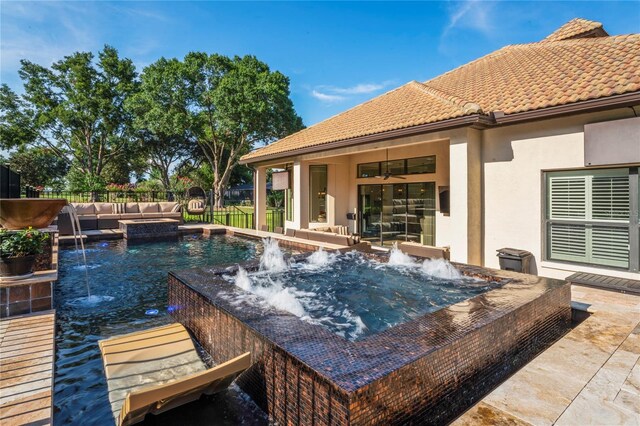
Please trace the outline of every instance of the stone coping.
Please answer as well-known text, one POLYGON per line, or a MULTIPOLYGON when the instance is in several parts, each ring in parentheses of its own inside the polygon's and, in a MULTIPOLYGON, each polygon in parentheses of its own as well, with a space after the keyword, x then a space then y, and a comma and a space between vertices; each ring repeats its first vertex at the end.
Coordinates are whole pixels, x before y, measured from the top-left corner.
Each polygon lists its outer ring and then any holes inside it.
POLYGON ((180 221, 178 220, 167 218, 158 218, 156 219, 134 219, 118 220, 118 223, 129 225, 147 224, 166 223, 180 223, 180 221))
POLYGON ((30 276, 26 278, 15 280, 9 280, 5 281, 0 279, 0 288, 27 285, 44 282, 52 282, 58 280, 58 274, 57 270, 45 270, 43 271, 36 271, 30 276))
MULTIPOLYGON (((458 264, 454 265, 466 275, 501 281, 502 286, 470 299, 425 315, 354 342, 341 337, 318 325, 310 324, 287 312, 230 300, 229 294, 246 294, 221 276, 236 273, 238 266, 202 268, 169 273, 177 280, 202 296, 210 303, 234 317, 275 345, 280 346, 299 361, 334 383, 344 392, 353 392, 430 353, 446 346, 472 331, 479 329, 535 300, 546 293, 570 284, 564 281, 518 273, 458 264)), ((250 271, 259 266, 254 260, 241 265, 250 271)))

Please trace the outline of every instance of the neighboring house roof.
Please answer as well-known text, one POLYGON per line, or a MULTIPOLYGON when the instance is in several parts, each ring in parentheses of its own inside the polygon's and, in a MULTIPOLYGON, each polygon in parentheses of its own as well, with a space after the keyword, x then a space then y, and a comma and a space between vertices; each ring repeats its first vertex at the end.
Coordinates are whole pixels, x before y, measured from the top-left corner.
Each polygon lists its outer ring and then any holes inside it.
POLYGON ((294 154, 298 151, 332 143, 469 116, 496 114, 515 114, 633 92, 640 92, 640 35, 608 36, 600 23, 575 18, 541 42, 508 46, 423 83, 413 81, 344 112, 243 156, 241 162, 251 162, 266 158, 276 158, 294 154))

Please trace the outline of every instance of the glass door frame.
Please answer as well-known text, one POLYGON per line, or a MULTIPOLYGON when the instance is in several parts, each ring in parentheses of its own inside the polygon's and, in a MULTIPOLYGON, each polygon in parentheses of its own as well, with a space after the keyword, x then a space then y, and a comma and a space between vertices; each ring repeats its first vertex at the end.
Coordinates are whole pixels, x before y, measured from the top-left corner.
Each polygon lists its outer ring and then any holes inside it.
MULTIPOLYGON (((358 227, 361 239, 383 246, 390 241, 413 241, 417 239, 421 244, 434 245, 435 241, 436 182, 431 180, 426 182, 390 183, 370 183, 357 185, 358 227), (431 185, 430 191, 425 191, 424 205, 420 206, 410 203, 409 194, 410 185, 431 185), (365 214, 370 219, 372 215, 370 210, 377 210, 377 220, 379 227, 377 234, 367 238, 363 227, 365 223, 365 214), (379 187, 378 191, 370 191, 370 194, 378 194, 379 199, 371 200, 368 206, 369 212, 365 212, 363 187, 379 187), (421 209, 424 213, 414 221, 409 222, 409 214, 421 209), (417 224, 422 229, 418 234, 409 231, 411 225, 414 229, 417 224), (393 219, 404 214, 404 222, 399 225, 393 219), (385 200, 389 194, 385 198, 385 189, 391 193, 390 203, 385 204, 385 200), (431 195, 432 208, 425 206, 429 201, 428 195, 431 195), (404 197, 404 203, 398 204, 394 203, 404 197), (384 225, 389 222, 389 229, 385 231, 384 225), (431 239, 428 243, 423 242, 427 236, 431 239), (403 194, 403 197, 397 197, 396 192, 403 194), (390 238, 385 238, 385 234, 394 235, 390 238), (389 221, 385 222, 385 217, 390 217, 389 221), (397 234, 395 227, 398 227, 397 234)), ((376 223, 375 215, 371 222, 376 223)))

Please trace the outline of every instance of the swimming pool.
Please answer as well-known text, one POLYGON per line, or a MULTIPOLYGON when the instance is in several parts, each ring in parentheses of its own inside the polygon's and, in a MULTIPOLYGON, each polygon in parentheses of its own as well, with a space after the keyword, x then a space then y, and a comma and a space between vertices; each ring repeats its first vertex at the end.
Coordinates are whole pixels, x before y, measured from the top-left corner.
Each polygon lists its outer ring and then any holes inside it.
MULTIPOLYGON (((258 257, 262 251, 262 242, 227 236, 213 236, 207 239, 192 234, 174 241, 150 242, 132 245, 125 240, 89 243, 86 247, 87 267, 92 298, 87 300, 84 267, 75 249, 61 249, 59 259, 59 279, 55 285, 55 305, 57 316, 54 424, 113 425, 97 340, 172 322, 167 310, 167 272, 175 270, 245 261, 258 257)), ((210 424, 227 425, 244 424, 251 425, 268 423, 264 414, 238 387, 214 398, 212 402, 197 402, 157 417, 157 424, 210 424)))

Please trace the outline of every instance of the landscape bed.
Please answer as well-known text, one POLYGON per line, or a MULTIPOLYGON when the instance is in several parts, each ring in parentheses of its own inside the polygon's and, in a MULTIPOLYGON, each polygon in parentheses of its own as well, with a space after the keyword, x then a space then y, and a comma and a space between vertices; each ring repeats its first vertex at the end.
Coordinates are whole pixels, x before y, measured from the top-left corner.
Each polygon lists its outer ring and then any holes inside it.
MULTIPOLYGON (((419 423, 442 424, 452 420, 493 387, 554 341, 568 329, 571 321, 570 286, 564 281, 464 265, 455 265, 464 276, 485 280, 487 284, 486 292, 357 339, 346 339, 324 327, 268 305, 250 302, 245 292, 229 276, 239 276, 240 267, 250 275, 261 269, 258 261, 240 265, 169 273, 168 297, 172 316, 192 331, 197 339, 218 363, 247 351, 251 351, 253 366, 236 381, 274 421, 283 424, 333 424, 346 425, 419 423)), ((361 254, 375 261, 384 263, 384 258, 371 254, 361 254)), ((297 255, 295 261, 304 262, 307 255, 297 255)))

